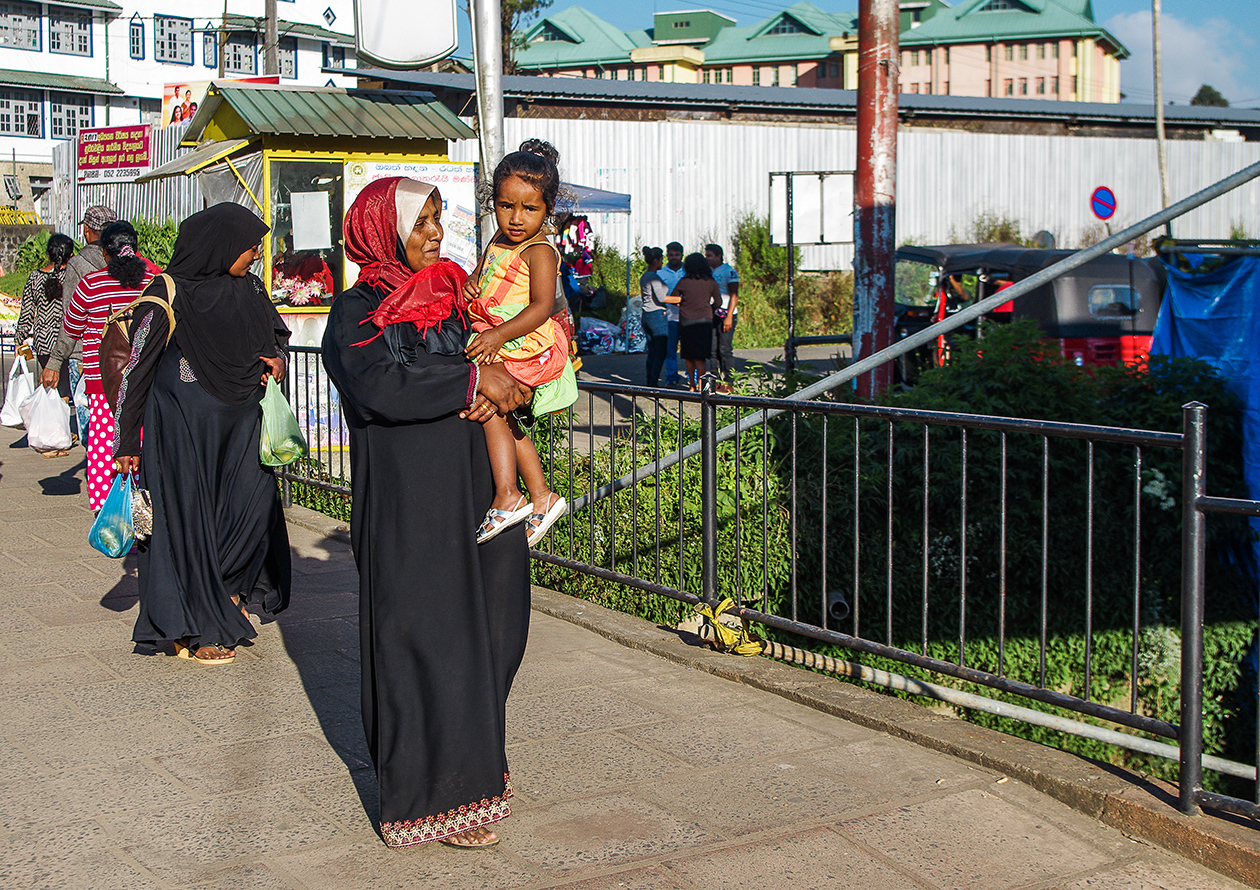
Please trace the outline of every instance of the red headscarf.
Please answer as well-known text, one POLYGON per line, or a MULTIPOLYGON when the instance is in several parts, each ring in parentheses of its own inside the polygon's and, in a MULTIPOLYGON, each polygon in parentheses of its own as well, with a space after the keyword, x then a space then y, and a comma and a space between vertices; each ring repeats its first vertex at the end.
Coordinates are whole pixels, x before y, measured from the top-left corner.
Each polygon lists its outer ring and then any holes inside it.
POLYGON ((441 202, 440 194, 434 186, 400 176, 372 181, 359 193, 345 217, 343 228, 346 257, 361 268, 355 285, 383 285, 391 289, 376 309, 366 319, 379 329, 376 335, 353 346, 360 346, 373 340, 391 323, 412 322, 420 332, 446 321, 457 308, 461 313, 468 307, 462 291, 466 275, 461 266, 449 260, 441 260, 414 274, 404 261, 405 251, 402 246, 430 196, 441 202))

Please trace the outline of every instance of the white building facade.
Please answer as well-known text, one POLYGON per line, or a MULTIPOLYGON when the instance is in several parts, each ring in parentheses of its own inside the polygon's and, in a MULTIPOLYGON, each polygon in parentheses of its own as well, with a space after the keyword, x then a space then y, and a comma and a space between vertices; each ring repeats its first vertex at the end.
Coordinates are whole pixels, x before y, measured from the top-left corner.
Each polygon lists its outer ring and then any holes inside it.
MULTIPOLYGON (((163 89, 166 84, 265 75, 262 0, 228 0, 226 17, 220 0, 143 0, 71 0, 59 3, 0 0, 0 162, 0 173, 17 173, 24 195, 18 207, 27 211, 50 182, 52 147, 59 142, 74 139, 80 128, 150 123, 160 126, 163 89)), ((282 0, 278 1, 280 84, 355 86, 354 77, 322 73, 324 67, 355 67, 352 0, 282 0)))

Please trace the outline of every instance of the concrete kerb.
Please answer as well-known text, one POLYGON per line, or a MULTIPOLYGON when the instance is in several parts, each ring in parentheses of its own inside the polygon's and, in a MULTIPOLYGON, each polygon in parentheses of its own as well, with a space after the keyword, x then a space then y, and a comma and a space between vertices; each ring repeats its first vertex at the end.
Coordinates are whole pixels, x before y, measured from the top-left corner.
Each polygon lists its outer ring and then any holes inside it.
MULTIPOLYGON (((832 677, 763 658, 748 658, 717 653, 699 640, 581 599, 534 585, 531 608, 589 630, 628 648, 643 651, 693 669, 751 686, 848 721, 950 755, 1011 777, 1102 823, 1163 848, 1249 886, 1260 887, 1260 826, 1227 816, 1187 817, 1176 810, 1177 789, 1169 784, 936 713, 908 700, 883 695, 832 677)), ((296 505, 286 509, 286 518, 294 525, 349 543, 347 524, 296 505)))
POLYGON ((534 586, 532 608, 586 628, 620 644, 771 693, 840 718, 1003 773, 1127 835, 1143 839, 1247 885, 1260 888, 1260 826, 1225 816, 1187 817, 1175 809, 1177 790, 1167 783, 938 714, 912 702, 880 694, 827 676, 770 660, 719 654, 697 640, 590 602, 534 586))

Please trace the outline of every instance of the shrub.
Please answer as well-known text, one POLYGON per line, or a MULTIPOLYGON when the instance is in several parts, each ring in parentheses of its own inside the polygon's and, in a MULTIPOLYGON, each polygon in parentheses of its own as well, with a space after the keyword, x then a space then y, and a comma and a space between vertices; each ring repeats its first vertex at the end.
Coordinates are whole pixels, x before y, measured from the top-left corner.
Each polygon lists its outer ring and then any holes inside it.
MULTIPOLYGON (((797 486, 797 588, 805 591, 844 585, 861 625, 851 632, 957 664, 962 658, 959 641, 965 625, 967 665, 1028 682, 1040 683, 1042 592, 1042 465, 1048 460, 1046 687, 1125 708, 1136 682, 1139 711, 1176 723, 1178 676, 1159 673, 1132 676, 1134 491, 1141 489, 1140 624, 1146 629, 1178 626, 1180 602, 1180 498, 1180 450, 1143 447, 1139 484, 1133 446, 1095 443, 1091 470, 1085 441, 1051 438, 1046 452, 1040 436, 972 430, 966 436, 966 487, 962 487, 964 441, 959 429, 933 427, 926 445, 921 425, 800 416, 794 426, 782 416, 771 423, 780 467, 794 460, 797 478, 820 479, 825 458, 826 485, 797 486), (1086 594, 1086 529, 1092 527, 1091 591, 1086 594), (1002 551, 997 543, 1005 517, 1005 595, 999 595, 1002 551), (1083 667, 1087 644, 1092 646, 1090 685, 1085 688, 1083 667), (1008 484, 1005 503, 1001 493, 1003 446, 1008 484), (932 467, 925 506, 924 460, 932 467), (924 571, 930 589, 924 625, 924 571)), ((1034 324, 1022 322, 990 329, 947 366, 926 370, 915 389, 887 396, 887 405, 1148 429, 1181 430, 1181 405, 1196 398, 1211 406, 1209 453, 1213 495, 1244 497, 1237 402, 1208 364, 1154 356, 1146 367, 1078 368, 1041 339, 1034 324)), ((1224 751, 1226 728, 1235 711, 1240 662, 1252 638, 1245 622, 1252 593, 1238 567, 1250 561, 1250 534, 1243 520, 1216 516, 1209 524, 1207 648, 1218 654, 1207 675, 1208 750, 1224 751)), ((1176 765, 970 711, 962 716, 1025 737, 1169 776, 1176 765)), ((832 649, 831 654, 995 697, 1027 702, 892 662, 832 649)), ((816 597, 796 604, 802 620, 821 623, 816 597)), ((779 612, 792 608, 789 589, 771 596, 779 612)))
POLYGON ((169 218, 162 222, 150 218, 138 217, 130 221, 138 234, 138 253, 164 269, 169 264, 178 231, 178 226, 175 221, 169 218))

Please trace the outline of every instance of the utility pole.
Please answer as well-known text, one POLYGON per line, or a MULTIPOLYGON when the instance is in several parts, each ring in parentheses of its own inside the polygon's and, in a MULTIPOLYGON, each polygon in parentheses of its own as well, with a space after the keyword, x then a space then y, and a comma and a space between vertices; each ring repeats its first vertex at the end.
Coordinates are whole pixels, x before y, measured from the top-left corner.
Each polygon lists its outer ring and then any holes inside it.
POLYGON ((227 25, 228 9, 228 0, 224 0, 218 43, 218 78, 223 79, 225 75, 225 59, 227 43, 229 34, 227 25))
MULTIPOLYGON (((1169 190, 1167 172, 1167 163, 1162 74, 1162 52, 1161 23, 1162 7, 1161 0, 1152 0, 1153 56, 1156 128, 1159 177, 1162 207, 1166 209, 1169 204, 1169 190)), ((1166 232, 1171 233, 1171 224, 1166 224, 1166 232)))
MULTIPOLYGON (((899 73, 899 5, 897 0, 859 0, 859 52, 857 130, 857 169, 855 187, 855 314, 853 360, 869 356, 893 344, 894 298, 896 167, 899 73)), ((856 379, 858 395, 871 399, 886 390, 891 383, 892 367, 887 364, 856 379)))
POLYGON ((479 139, 480 175, 483 180, 492 176, 495 168, 504 155, 503 97, 502 76, 503 68, 500 0, 471 0, 474 61, 476 77, 477 130, 479 139))
POLYGON ((279 75, 280 71, 279 64, 278 32, 277 10, 276 0, 265 0, 264 49, 264 62, 265 66, 264 73, 269 76, 279 75))

